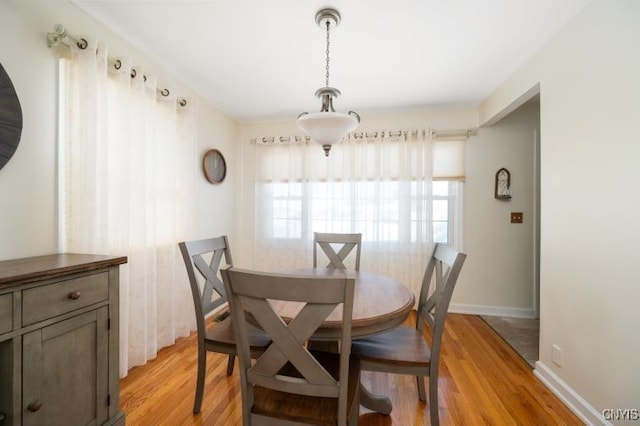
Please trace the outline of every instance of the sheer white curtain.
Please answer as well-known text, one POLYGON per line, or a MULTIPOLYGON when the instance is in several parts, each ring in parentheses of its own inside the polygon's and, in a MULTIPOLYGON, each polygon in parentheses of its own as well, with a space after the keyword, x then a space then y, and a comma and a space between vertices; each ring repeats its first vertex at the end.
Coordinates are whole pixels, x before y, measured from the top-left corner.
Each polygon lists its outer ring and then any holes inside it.
POLYGON ((361 263, 360 269, 392 277, 408 285, 417 295, 427 258, 433 246, 432 194, 433 143, 430 130, 422 130, 394 134, 379 132, 374 135, 351 135, 340 144, 334 146, 328 158, 317 144, 305 142, 303 137, 285 141, 270 141, 258 140, 255 145, 256 170, 255 193, 256 216, 254 256, 256 269, 271 270, 312 266, 312 232, 361 232, 363 236, 361 263))
POLYGON ((60 60, 60 130, 61 202, 62 206, 61 229, 62 249, 66 251, 128 256, 128 263, 120 268, 120 376, 124 377, 130 368, 155 357, 160 348, 173 344, 178 336, 186 336, 195 326, 194 312, 183 264, 176 243, 189 233, 188 224, 191 217, 196 161, 195 123, 192 112, 177 105, 175 97, 158 95, 156 79, 139 68, 133 68, 127 58, 108 58, 106 46, 90 40, 87 48, 83 50, 73 46, 60 60))

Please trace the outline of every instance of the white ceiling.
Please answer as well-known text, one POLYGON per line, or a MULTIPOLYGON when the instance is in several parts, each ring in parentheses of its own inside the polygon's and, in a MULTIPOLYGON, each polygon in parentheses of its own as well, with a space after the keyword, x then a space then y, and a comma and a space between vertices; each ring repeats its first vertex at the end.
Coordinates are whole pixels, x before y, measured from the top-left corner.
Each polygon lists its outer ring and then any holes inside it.
POLYGON ((343 21, 331 34, 331 86, 341 89, 342 95, 334 104, 337 111, 388 111, 452 105, 474 106, 484 99, 572 17, 591 0, 333 0, 199 0, 150 1, 146 0, 71 0, 76 4, 158 62, 227 114, 242 122, 293 119, 302 111, 318 111, 321 103, 314 96, 315 90, 325 84, 325 32, 314 23, 317 9, 328 6, 338 8, 343 21))

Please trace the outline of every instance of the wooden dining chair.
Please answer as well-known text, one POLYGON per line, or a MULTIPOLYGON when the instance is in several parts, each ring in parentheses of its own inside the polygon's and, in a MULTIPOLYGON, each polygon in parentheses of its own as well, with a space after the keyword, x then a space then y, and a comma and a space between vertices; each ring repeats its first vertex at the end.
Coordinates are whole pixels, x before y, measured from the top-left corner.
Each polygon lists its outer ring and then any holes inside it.
MULTIPOLYGON (((208 351, 227 354, 227 376, 232 375, 236 351, 236 344, 231 319, 226 311, 219 315, 214 325, 208 328, 205 321, 207 316, 227 302, 227 295, 222 282, 218 276, 218 272, 223 256, 227 265, 233 264, 227 235, 213 238, 179 243, 189 279, 195 309, 197 330, 197 347, 198 355, 196 389, 193 412, 198 413, 201 407, 204 389, 204 383, 206 372, 206 356, 208 351)), ((271 340, 262 332, 253 328, 250 332, 251 353, 256 354, 262 352, 271 340)))
POLYGON ((429 376, 429 402, 431 425, 439 425, 438 400, 438 374, 440 362, 440 351, 446 315, 455 285, 467 255, 444 245, 436 244, 433 254, 427 266, 423 279, 417 311, 418 315, 415 327, 401 326, 384 333, 368 338, 355 340, 352 345, 352 352, 360 358, 363 370, 412 375, 417 376, 417 387, 420 400, 426 401, 424 377, 429 376), (425 322, 431 334, 431 347, 425 341, 424 326, 425 322), (430 292, 432 277, 435 282, 435 288, 430 292))
POLYGON ((348 255, 356 248, 355 261, 355 270, 359 272, 360 261, 361 243, 362 233, 324 233, 314 232, 313 255, 313 268, 317 267, 318 257, 317 247, 320 247, 330 262, 326 268, 347 269, 344 262, 348 255), (339 250, 336 252, 333 245, 340 245, 339 250))
POLYGON ((304 424, 323 425, 338 425, 357 424, 359 405, 359 383, 360 367, 358 359, 350 354, 352 313, 355 279, 344 276, 322 277, 264 273, 233 268, 227 268, 220 271, 228 293, 237 343, 241 383, 242 411, 243 424, 294 425, 304 424), (320 352, 308 349, 305 343, 337 307, 343 311, 343 321, 339 324, 341 353, 320 352), (272 345, 251 364, 246 317, 252 318, 272 338, 272 345), (295 318, 284 320, 273 308, 273 301, 300 304, 301 309, 295 318))

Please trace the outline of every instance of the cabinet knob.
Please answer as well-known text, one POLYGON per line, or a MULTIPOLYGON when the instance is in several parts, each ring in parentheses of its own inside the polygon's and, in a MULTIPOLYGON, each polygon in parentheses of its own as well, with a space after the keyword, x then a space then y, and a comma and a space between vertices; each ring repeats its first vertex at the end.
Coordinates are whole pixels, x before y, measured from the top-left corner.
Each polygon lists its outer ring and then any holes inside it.
POLYGON ((6 419, 6 414, 4 412, 0 412, 0 421, 2 421, 6 419))
POLYGON ((37 412, 42 406, 42 402, 39 400, 35 400, 28 405, 28 410, 32 412, 37 412))
POLYGON ((75 300, 79 299, 80 295, 80 293, 79 291, 75 291, 75 292, 70 293, 68 297, 69 297, 69 299, 75 300))

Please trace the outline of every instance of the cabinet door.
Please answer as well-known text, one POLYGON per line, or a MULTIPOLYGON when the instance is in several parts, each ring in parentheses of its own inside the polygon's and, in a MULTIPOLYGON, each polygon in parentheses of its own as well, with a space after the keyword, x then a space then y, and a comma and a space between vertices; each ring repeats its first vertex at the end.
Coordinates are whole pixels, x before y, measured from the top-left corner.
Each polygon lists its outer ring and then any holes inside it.
POLYGON ((13 296, 10 292, 9 294, 0 295, 0 334, 9 332, 13 330, 13 312, 12 308, 13 300, 13 296))
POLYGON ((15 355, 19 356, 16 349, 17 341, 19 342, 20 336, 14 339, 0 342, 0 426, 7 426, 15 424, 19 424, 19 416, 14 417, 14 412, 19 409, 15 400, 17 393, 19 396, 19 389, 16 385, 20 375, 19 363, 14 363, 15 355))
POLYGON ((23 380, 22 425, 94 425, 104 423, 108 417, 108 306, 94 310, 26 334, 23 340, 23 380))

